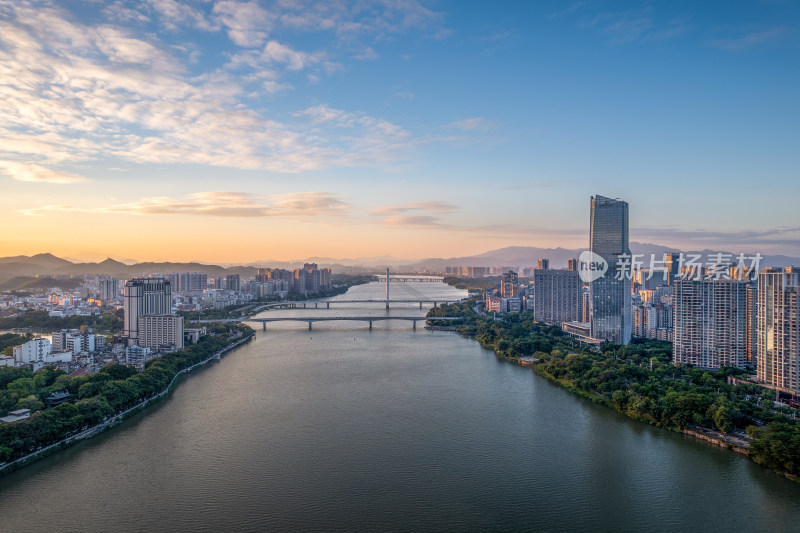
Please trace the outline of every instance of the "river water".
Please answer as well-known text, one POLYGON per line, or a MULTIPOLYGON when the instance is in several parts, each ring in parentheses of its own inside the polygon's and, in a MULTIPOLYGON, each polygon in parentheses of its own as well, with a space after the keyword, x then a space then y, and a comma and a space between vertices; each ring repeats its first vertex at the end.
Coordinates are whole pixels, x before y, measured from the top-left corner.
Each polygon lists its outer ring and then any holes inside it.
MULTIPOLYGON (((800 527, 800 484, 787 481, 734 453, 682 435, 647 426, 579 398, 543 380, 529 370, 499 361, 476 343, 451 332, 412 330, 409 322, 376 322, 371 331, 361 322, 317 323, 311 332, 305 323, 271 323, 254 341, 184 380, 170 397, 105 434, 65 450, 0 479, 0 531, 418 531, 422 530, 599 531, 798 531, 800 527)), ((382 305, 342 304, 326 309, 268 311, 261 316, 343 316, 347 314, 386 316, 382 305)), ((465 293, 438 283, 392 284, 392 298, 459 298, 465 293)), ((353 288, 339 299, 381 298, 386 290, 379 282, 353 288)), ((410 303, 387 311, 399 317, 425 313, 410 303)))

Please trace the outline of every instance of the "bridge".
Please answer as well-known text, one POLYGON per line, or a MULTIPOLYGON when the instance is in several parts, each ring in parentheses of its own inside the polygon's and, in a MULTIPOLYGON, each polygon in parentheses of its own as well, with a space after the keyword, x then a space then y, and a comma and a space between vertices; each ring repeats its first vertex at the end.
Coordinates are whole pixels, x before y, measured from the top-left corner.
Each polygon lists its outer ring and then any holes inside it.
POLYGON ((433 304, 434 308, 441 304, 446 304, 455 303, 461 300, 443 299, 392 299, 388 300, 382 299, 343 300, 339 299, 337 300, 292 301, 276 302, 262 305, 253 310, 254 313, 273 308, 294 309, 303 309, 312 308, 319 309, 323 303, 326 309, 330 309, 331 304, 379 303, 386 304, 387 309, 391 303, 410 303, 419 304, 419 308, 422 309, 424 304, 433 304))
MULTIPOLYGON (((407 276, 403 275, 394 275, 389 277, 389 282, 424 282, 439 283, 443 283, 443 278, 439 277, 431 277, 415 276, 411 275, 407 276)), ((386 277, 385 275, 378 275, 378 281, 385 281, 386 277)))
POLYGON ((418 321, 440 320, 449 322, 463 319, 459 317, 436 317, 414 316, 387 316, 383 317, 363 316, 336 317, 324 316, 317 316, 315 317, 289 317, 267 318, 255 318, 245 319, 249 322, 261 322, 263 331, 266 331, 266 324, 270 322, 292 321, 299 322, 307 322, 309 331, 312 329, 312 323, 317 322, 342 321, 353 321, 368 322, 370 331, 372 328, 373 322, 378 321, 399 320, 410 321, 413 323, 413 329, 416 330, 416 325, 418 321))

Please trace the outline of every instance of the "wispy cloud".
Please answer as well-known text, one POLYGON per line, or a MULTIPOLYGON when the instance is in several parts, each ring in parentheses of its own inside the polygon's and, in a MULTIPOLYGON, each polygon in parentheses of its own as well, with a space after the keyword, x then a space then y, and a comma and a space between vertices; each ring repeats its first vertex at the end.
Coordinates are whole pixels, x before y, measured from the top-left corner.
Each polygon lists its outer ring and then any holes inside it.
POLYGON ((20 210, 23 214, 31 216, 43 215, 52 212, 76 212, 106 214, 160 215, 189 215, 219 217, 239 217, 243 218, 262 217, 277 217, 317 218, 345 215, 351 206, 333 194, 324 192, 302 192, 279 195, 261 196, 243 192, 217 191, 191 193, 184 198, 158 197, 143 198, 139 201, 103 207, 82 207, 67 205, 47 205, 36 208, 20 210))
POLYGON ((491 128, 492 124, 485 119, 480 117, 473 117, 450 123, 445 127, 452 129, 457 129, 466 131, 487 130, 491 128))
POLYGON ((55 170, 31 163, 24 163, 13 161, 4 161, 0 160, 0 171, 11 177, 14 180, 26 182, 37 182, 61 184, 66 184, 86 181, 86 178, 75 174, 55 170))
POLYGON ((145 0, 151 9, 156 12, 162 25, 168 29, 175 30, 185 26, 207 31, 217 31, 221 28, 219 22, 211 20, 201 11, 185 3, 175 0, 145 0))
POLYGON ((722 50, 731 51, 739 51, 759 46, 778 42, 786 37, 792 32, 791 28, 784 26, 779 26, 750 32, 743 35, 734 37, 713 39, 707 43, 711 46, 722 50))
POLYGON ((413 212, 420 212, 440 214, 450 213, 458 210, 457 206, 449 202, 428 200, 429 201, 422 201, 410 202, 392 206, 387 206, 373 209, 371 213, 385 215, 398 215, 413 212))

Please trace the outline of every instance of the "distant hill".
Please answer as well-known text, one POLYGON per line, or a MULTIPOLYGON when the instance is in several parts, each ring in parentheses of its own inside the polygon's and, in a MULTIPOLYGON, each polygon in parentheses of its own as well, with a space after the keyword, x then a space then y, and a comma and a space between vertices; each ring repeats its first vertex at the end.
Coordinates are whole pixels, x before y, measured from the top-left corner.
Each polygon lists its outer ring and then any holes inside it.
MULTIPOLYGON (((106 275, 121 279, 128 279, 136 276, 196 271, 207 273, 209 277, 237 274, 246 279, 254 277, 258 267, 264 266, 291 269, 299 267, 305 262, 316 262, 321 267, 331 268, 334 273, 361 273, 372 270, 376 271, 389 266, 395 270, 401 265, 410 265, 417 270, 427 269, 443 272, 447 266, 505 266, 517 268, 535 266, 540 258, 549 258, 551 268, 565 268, 569 258, 577 258, 584 249, 547 248, 518 246, 511 246, 470 256, 443 258, 430 258, 419 261, 406 261, 388 256, 350 259, 316 258, 288 262, 268 261, 239 265, 220 266, 195 262, 143 262, 130 265, 111 258, 98 262, 72 262, 47 253, 30 256, 17 256, 0 258, 0 288, 6 290, 24 285, 29 288, 45 288, 49 286, 66 286, 61 280, 31 282, 38 275, 69 274, 77 275, 88 274, 106 275)), ((660 245, 647 243, 631 242, 632 253, 643 254, 646 263, 652 253, 659 259, 665 251, 682 252, 660 245)), ((800 259, 783 255, 768 255, 763 258, 761 266, 779 266, 800 265, 800 259)), ((684 253, 700 253, 705 257, 714 252, 710 250, 690 251, 684 253)))

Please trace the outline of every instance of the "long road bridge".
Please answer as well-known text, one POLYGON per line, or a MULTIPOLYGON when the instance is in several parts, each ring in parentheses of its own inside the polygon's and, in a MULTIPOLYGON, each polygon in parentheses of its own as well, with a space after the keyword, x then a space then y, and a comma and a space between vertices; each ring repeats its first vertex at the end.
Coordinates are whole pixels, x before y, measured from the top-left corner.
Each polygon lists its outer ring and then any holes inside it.
MULTIPOLYGON (((444 279, 440 277, 429 277, 405 275, 393 275, 389 277, 389 282, 422 282, 439 283, 443 283, 444 279)), ((377 276, 379 281, 385 281, 386 277, 384 274, 377 276)))
POLYGON ((389 304, 396 303, 410 303, 419 304, 419 308, 422 309, 424 304, 433 304, 434 309, 440 304, 448 304, 461 301, 457 299, 392 299, 388 300, 382 299, 368 299, 348 300, 338 299, 336 300, 293 301, 286 301, 270 303, 259 306, 252 312, 258 312, 264 310, 273 308, 294 309, 303 309, 312 308, 319 309, 324 303, 325 309, 330 309, 331 304, 379 303, 386 304, 386 308, 389 308, 389 304))
POLYGON ((284 317, 262 318, 256 318, 244 319, 248 322, 261 322, 263 330, 266 331, 266 325, 270 322, 292 321, 299 322, 307 322, 309 331, 312 329, 312 323, 317 322, 342 321, 351 321, 368 322, 370 331, 374 322, 379 321, 397 320, 412 321, 414 331, 418 321, 440 320, 449 322, 463 319, 459 317, 436 317, 414 316, 387 316, 383 317, 369 316, 334 317, 326 316, 317 316, 315 317, 284 317))

